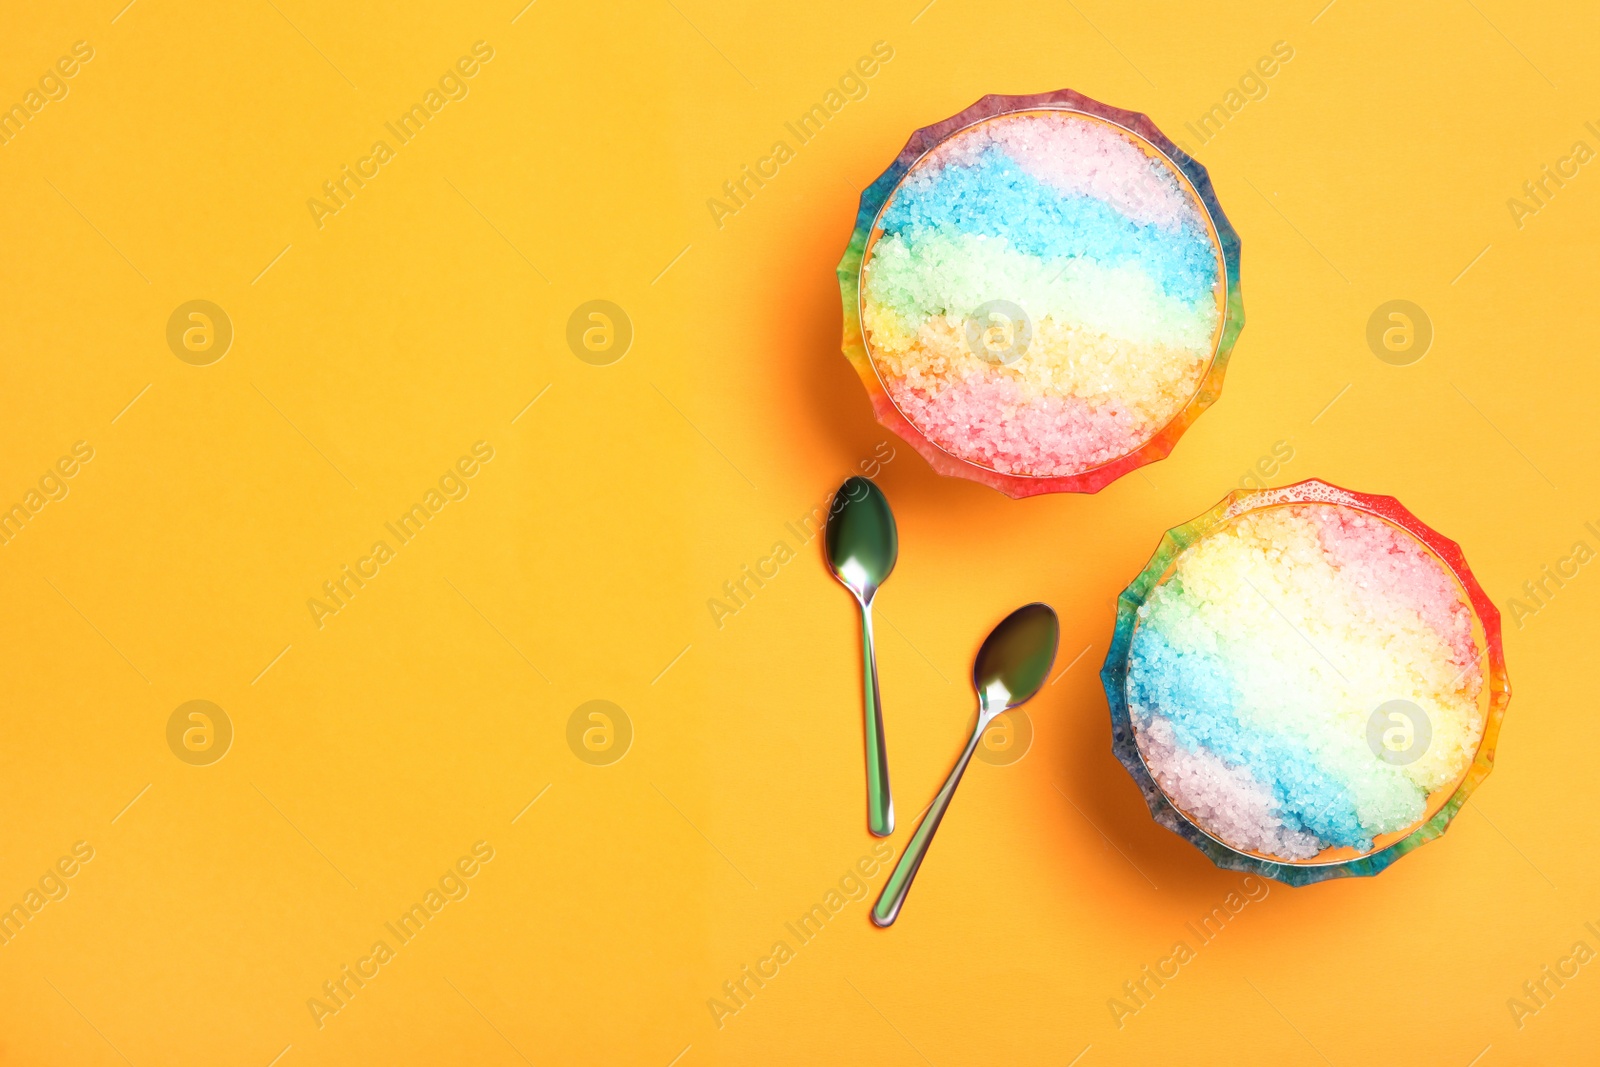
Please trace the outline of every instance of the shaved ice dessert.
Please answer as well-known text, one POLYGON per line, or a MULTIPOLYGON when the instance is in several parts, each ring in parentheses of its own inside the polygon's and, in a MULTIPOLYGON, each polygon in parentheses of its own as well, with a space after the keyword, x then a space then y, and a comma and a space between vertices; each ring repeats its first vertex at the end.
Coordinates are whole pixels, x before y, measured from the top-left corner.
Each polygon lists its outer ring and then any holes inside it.
POLYGON ((862 215, 888 178, 892 182, 863 242, 856 294, 848 291, 849 254, 840 272, 847 303, 857 298, 862 342, 871 367, 893 407, 927 442, 952 457, 1004 479, 1056 479, 1051 488, 1094 490, 1124 471, 1163 454, 1211 398, 1220 379, 1220 355, 1243 319, 1237 303, 1237 239, 1217 208, 1203 170, 1172 147, 1144 117, 1107 108, 1071 93, 1046 98, 985 99, 986 104, 921 134, 864 199, 862 215))
POLYGON ((1118 635, 1105 673, 1124 763, 1142 769, 1152 810, 1169 805, 1222 850, 1279 864, 1347 862, 1396 846, 1392 854, 1353 873, 1371 873, 1442 830, 1476 780, 1467 773, 1478 764, 1485 775, 1507 694, 1497 614, 1467 571, 1457 549, 1387 498, 1360 497, 1317 481, 1285 489, 1235 495, 1209 515, 1171 533, 1149 568, 1124 595, 1118 635), (1126 751, 1128 727, 1137 753, 1126 751))

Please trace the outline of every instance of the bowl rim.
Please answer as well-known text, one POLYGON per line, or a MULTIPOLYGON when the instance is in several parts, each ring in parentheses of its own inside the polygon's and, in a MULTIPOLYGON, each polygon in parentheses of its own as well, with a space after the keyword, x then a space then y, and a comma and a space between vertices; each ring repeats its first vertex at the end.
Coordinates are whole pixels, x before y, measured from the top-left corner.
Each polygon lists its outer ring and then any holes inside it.
POLYGON ((1443 834, 1468 797, 1493 769, 1498 737, 1511 692, 1504 654, 1500 613, 1473 574, 1459 545, 1421 521, 1394 497, 1354 492, 1314 478, 1276 488, 1234 491, 1201 515, 1164 533, 1148 563, 1118 597, 1117 621, 1100 677, 1111 710, 1113 753, 1139 787, 1154 819, 1194 845, 1221 868, 1259 874, 1294 886, 1340 877, 1375 875, 1414 849, 1443 834), (1177 556, 1196 542, 1246 512, 1293 504, 1338 504, 1376 516, 1414 536, 1444 564, 1467 597, 1483 633, 1488 695, 1483 732, 1474 758, 1442 805, 1404 836, 1361 856, 1331 861, 1272 860, 1229 846, 1193 821, 1169 799, 1146 767, 1134 733, 1126 695, 1127 666, 1138 610, 1163 579, 1177 556))
POLYGON ((941 474, 979 481, 1016 498, 1052 492, 1097 492, 1124 474, 1166 457, 1189 426, 1220 396, 1227 365, 1244 322, 1239 270, 1241 240, 1219 205, 1208 172, 1155 126, 1146 114, 1111 107, 1070 89, 1038 94, 1013 95, 989 94, 950 118, 916 130, 891 165, 862 192, 853 233, 837 269, 844 309, 843 349, 867 388, 878 421, 910 444, 941 474), (1201 205, 1210 227, 1213 246, 1222 259, 1221 289, 1218 295, 1221 319, 1215 332, 1211 360, 1190 397, 1163 427, 1132 451, 1090 469, 1067 475, 1005 474, 964 458, 931 441, 898 407, 883 382, 867 348, 861 311, 863 267, 880 215, 905 176, 931 151, 963 130, 1006 115, 1029 111, 1075 112, 1121 129, 1167 161, 1201 205))

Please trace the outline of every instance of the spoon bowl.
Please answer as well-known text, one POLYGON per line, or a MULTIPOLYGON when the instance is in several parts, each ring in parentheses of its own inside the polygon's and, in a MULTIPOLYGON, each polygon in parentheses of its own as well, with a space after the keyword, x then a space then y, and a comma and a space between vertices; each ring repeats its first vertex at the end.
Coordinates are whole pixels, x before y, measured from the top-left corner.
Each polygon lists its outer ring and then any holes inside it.
POLYGON ((871 480, 857 476, 846 480, 837 492, 826 524, 825 542, 828 559, 835 576, 862 602, 870 603, 878 588, 894 570, 898 554, 897 526, 884 494, 871 480))
POLYGON ((1060 628, 1057 614, 1044 603, 1032 603, 1016 610, 993 629, 975 657, 972 683, 979 695, 980 713, 992 717, 1032 698, 1046 681, 1058 649, 1060 628))

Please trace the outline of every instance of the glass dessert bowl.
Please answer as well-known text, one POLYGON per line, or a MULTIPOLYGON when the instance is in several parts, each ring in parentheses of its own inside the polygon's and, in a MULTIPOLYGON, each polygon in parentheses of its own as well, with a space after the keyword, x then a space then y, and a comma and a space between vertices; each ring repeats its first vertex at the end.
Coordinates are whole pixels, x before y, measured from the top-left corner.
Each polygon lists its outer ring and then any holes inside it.
POLYGON ((1234 493, 1206 514, 1167 533, 1148 565, 1120 596, 1116 631, 1101 675, 1111 708, 1114 753, 1139 785, 1155 819, 1194 844, 1217 864, 1298 885, 1344 876, 1377 874, 1407 852, 1440 835, 1490 768, 1509 692, 1497 611, 1470 572, 1458 546, 1423 524, 1393 498, 1352 493, 1313 479, 1286 488, 1234 493))
POLYGON ((1033 96, 989 96, 947 121, 917 131, 889 169, 863 193, 854 234, 838 270, 844 307, 844 350, 868 389, 879 421, 909 441, 938 471, 983 482, 1016 497, 1063 491, 1094 492, 1133 468, 1161 458, 1219 392, 1228 356, 1242 326, 1238 237, 1218 205, 1207 174, 1141 114, 1111 108, 1069 90, 1033 96))

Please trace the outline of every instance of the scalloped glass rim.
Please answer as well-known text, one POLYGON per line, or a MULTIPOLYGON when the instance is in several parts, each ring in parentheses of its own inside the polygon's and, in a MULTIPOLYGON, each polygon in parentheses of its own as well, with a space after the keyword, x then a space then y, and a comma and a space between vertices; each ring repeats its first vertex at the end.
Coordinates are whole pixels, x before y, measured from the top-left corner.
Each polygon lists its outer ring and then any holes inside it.
POLYGON ((1129 471, 1166 457, 1193 421, 1219 397, 1228 360, 1244 322, 1239 270, 1241 241, 1218 203, 1207 171, 1166 137, 1145 114, 1110 107, 1068 88, 1049 93, 1013 96, 989 94, 951 118, 915 131, 893 163, 861 195, 855 228, 837 271, 844 308, 843 351, 864 383, 878 421, 917 450, 940 474, 977 480, 1015 498, 1055 492, 1094 493, 1129 471), (1187 404, 1156 434, 1133 451, 1097 467, 1069 476, 1038 476, 1001 473, 961 458, 929 440, 896 406, 882 382, 866 348, 860 310, 861 266, 877 217, 902 178, 930 149, 962 129, 1004 114, 1029 110, 1076 111, 1121 127, 1156 149, 1187 179, 1207 212, 1223 257, 1226 292, 1222 302, 1223 319, 1209 368, 1187 404))
POLYGON ((1138 785, 1155 820, 1196 846, 1220 868, 1257 874, 1291 885, 1305 885, 1333 878, 1377 875, 1405 854, 1441 835, 1475 788, 1492 770, 1499 731, 1510 696, 1499 613, 1472 573, 1458 545, 1419 520, 1394 497, 1355 493, 1314 478, 1282 488, 1232 492, 1214 507, 1189 522, 1167 531, 1144 570, 1120 593, 1115 631, 1101 674, 1112 720, 1114 754, 1138 785), (1443 562, 1467 595, 1483 632, 1489 689, 1484 731, 1474 760, 1440 809, 1403 837, 1358 858, 1333 862, 1276 862, 1229 847, 1200 828, 1171 803, 1150 773, 1136 744, 1126 697, 1127 663, 1138 609, 1159 583, 1178 554, 1222 524, 1249 510, 1294 503, 1337 503, 1380 517, 1412 534, 1443 562))

